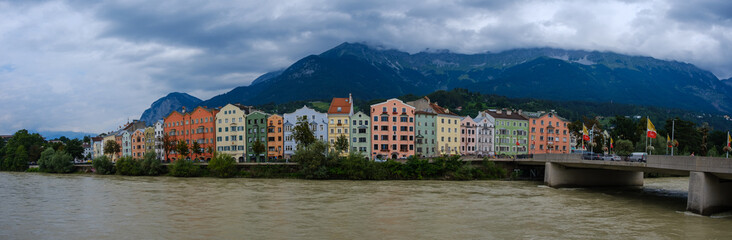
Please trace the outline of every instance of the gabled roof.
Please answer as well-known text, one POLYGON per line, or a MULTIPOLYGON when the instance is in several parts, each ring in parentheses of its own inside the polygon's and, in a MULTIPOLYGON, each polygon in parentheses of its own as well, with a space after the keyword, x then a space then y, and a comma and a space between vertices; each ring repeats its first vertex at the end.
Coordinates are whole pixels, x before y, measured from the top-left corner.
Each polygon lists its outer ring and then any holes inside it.
POLYGON ((437 115, 436 113, 428 111, 415 111, 415 114, 433 115, 437 115))
POLYGON ((453 116, 458 117, 458 115, 449 111, 450 110, 442 107, 441 107, 436 103, 430 103, 430 107, 434 110, 435 113, 445 115, 449 115, 453 116))
POLYGON ((328 114, 350 114, 352 110, 351 107, 352 107, 352 103, 350 99, 348 98, 333 98, 330 105, 328 112, 328 114))
POLYGON ((527 121, 528 119, 520 114, 516 111, 506 110, 490 110, 486 111, 486 113, 495 118, 505 119, 518 120, 525 120, 527 121), (510 112, 511 114, 508 113, 510 112))
POLYGON ((553 110, 549 112, 542 111, 536 112, 523 112, 522 115, 523 115, 527 118, 540 118, 547 115, 552 114, 560 120, 563 121, 568 122, 570 121, 560 116, 553 110))

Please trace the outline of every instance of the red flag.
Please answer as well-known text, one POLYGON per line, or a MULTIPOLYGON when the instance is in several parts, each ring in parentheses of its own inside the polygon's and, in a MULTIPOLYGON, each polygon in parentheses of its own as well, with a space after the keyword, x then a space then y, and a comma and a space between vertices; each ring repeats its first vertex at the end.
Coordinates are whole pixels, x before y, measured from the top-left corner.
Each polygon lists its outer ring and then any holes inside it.
POLYGON ((651 119, 647 119, 647 137, 656 139, 657 133, 655 127, 650 120, 651 119))
POLYGON ((585 125, 583 123, 583 140, 585 141, 589 141, 590 139, 590 137, 587 129, 585 125))
POLYGON ((520 145, 518 139, 516 142, 517 147, 518 146, 520 145))

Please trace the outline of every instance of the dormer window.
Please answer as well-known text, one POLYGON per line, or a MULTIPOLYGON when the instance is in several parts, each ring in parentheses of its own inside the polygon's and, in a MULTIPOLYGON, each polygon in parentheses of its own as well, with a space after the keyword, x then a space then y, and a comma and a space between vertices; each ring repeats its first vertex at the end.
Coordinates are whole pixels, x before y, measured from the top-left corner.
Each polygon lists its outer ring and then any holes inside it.
POLYGON ((342 107, 337 107, 337 112, 341 112, 342 111, 342 107))

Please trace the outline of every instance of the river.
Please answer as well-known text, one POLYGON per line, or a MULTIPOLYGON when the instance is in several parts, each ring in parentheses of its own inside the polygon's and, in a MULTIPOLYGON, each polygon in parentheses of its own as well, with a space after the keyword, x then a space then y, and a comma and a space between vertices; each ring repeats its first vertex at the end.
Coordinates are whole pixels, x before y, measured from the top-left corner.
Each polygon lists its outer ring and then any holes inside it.
POLYGON ((643 189, 554 189, 543 186, 540 182, 514 181, 317 181, 286 179, 240 179, 103 176, 76 174, 66 175, 0 172, 0 239, 545 239, 630 238, 653 239, 730 239, 732 235, 732 212, 705 217, 685 212, 687 178, 668 178, 646 179, 643 189))

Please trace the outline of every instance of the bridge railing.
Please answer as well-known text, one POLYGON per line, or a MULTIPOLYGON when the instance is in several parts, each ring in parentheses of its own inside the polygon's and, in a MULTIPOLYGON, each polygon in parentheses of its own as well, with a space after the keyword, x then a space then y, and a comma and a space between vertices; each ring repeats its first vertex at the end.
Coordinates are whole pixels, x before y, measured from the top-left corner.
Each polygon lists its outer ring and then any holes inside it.
POLYGON ((664 169, 674 169, 690 171, 704 172, 725 173, 732 174, 732 159, 716 157, 686 156, 651 155, 648 158, 648 162, 647 166, 650 167, 664 169))

